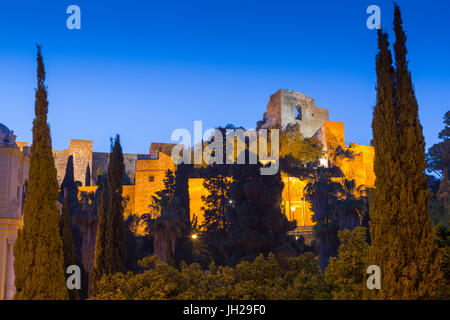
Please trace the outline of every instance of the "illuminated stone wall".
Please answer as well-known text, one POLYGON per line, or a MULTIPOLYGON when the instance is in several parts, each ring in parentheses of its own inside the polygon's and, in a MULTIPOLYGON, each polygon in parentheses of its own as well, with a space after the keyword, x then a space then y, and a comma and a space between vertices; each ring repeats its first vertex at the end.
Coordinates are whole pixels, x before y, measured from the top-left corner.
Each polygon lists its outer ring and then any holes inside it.
POLYGON ((203 187, 203 183, 204 179, 200 178, 190 178, 189 181, 189 189, 190 211, 190 216, 191 222, 195 213, 198 220, 199 227, 204 221, 203 211, 200 209, 203 205, 201 198, 202 195, 208 195, 208 191, 203 187))
POLYGON ((163 153, 159 153, 159 159, 143 160, 137 160, 136 165, 135 199, 134 214, 141 215, 144 213, 149 213, 149 206, 152 202, 151 197, 157 191, 164 189, 163 180, 168 169, 174 171, 174 165, 170 157, 163 153))
MULTIPOLYGON (((91 171, 91 179, 90 184, 95 185, 95 178, 99 168, 101 173, 106 173, 107 171, 109 160, 109 153, 105 152, 93 152, 93 142, 90 140, 85 140, 71 139, 69 149, 61 150, 53 150, 53 153, 57 175, 58 182, 60 185, 64 178, 67 164, 68 157, 73 154, 74 166, 74 174, 75 180, 80 182, 83 187, 85 185, 86 169, 88 164, 91 171)), ((125 172, 131 185, 135 185, 136 163, 139 160, 146 160, 152 158, 150 154, 131 154, 123 153, 125 172)), ((20 143, 22 144, 26 145, 26 143, 20 143)), ((164 146, 166 144, 159 144, 164 146)))
MULTIPOLYGON (((314 137, 322 142, 326 155, 320 162, 325 166, 332 165, 340 167, 346 178, 350 180, 354 179, 357 186, 362 185, 373 188, 375 180, 373 169, 374 149, 370 146, 359 145, 352 143, 347 147, 345 143, 344 122, 329 122, 329 114, 327 109, 316 107, 314 99, 303 94, 290 90, 279 90, 271 96, 263 121, 258 122, 257 128, 269 128, 279 126, 285 126, 291 123, 299 123, 304 137, 314 137)), ((152 143, 148 155, 142 155, 124 154, 124 159, 126 171, 131 180, 132 185, 124 186, 123 195, 127 200, 124 212, 125 219, 131 214, 139 216, 148 212, 154 193, 164 188, 163 181, 167 168, 176 171, 170 157, 170 152, 175 145, 167 143, 152 143)), ((314 225, 311 207, 304 197, 304 189, 308 182, 300 179, 283 174, 284 189, 282 195, 282 210, 289 220, 296 220, 299 227, 310 227, 314 225)), ((90 176, 95 177, 97 166, 106 173, 109 154, 105 153, 92 152, 92 141, 89 150, 89 142, 83 143, 79 140, 73 140, 70 150, 54 151, 55 161, 58 171, 58 179, 61 183, 63 178, 68 155, 72 153, 81 160, 75 161, 77 166, 83 167, 90 154, 92 158, 91 168, 94 173, 90 176)), ((201 196, 207 194, 202 178, 190 178, 189 183, 189 191, 191 220, 196 214, 199 226, 204 221, 201 196)), ((78 170, 78 176, 83 177, 84 173, 78 170)), ((139 232, 144 231, 140 227, 139 232)))
POLYGON ((124 219, 127 219, 129 215, 133 214, 134 213, 135 203, 135 186, 133 185, 124 185, 123 187, 123 191, 122 195, 125 200, 124 213, 124 219))
MULTIPOLYGON (((135 185, 124 185, 122 195, 124 199, 124 219, 127 219, 130 214, 133 214, 139 217, 143 214, 150 213, 149 206, 152 202, 152 196, 155 192, 164 188, 163 180, 168 169, 174 171, 174 166, 169 156, 163 153, 159 153, 159 158, 148 160, 136 160, 136 174, 135 185)), ((87 187, 83 186, 78 188, 78 192, 95 192, 98 186, 93 186, 87 187)), ((139 225, 137 234, 143 234, 144 230, 144 225, 139 225)))
MULTIPOLYGON (((314 224, 312 221, 312 211, 309 203, 304 198, 304 194, 303 190, 308 182, 295 177, 288 177, 284 174, 282 174, 282 179, 284 184, 284 188, 282 192, 282 210, 286 215, 289 220, 296 220, 298 226, 309 226, 314 224)), ((200 208, 204 205, 201 199, 202 195, 207 195, 208 191, 203 186, 204 179, 200 178, 191 178, 189 181, 189 190, 191 222, 195 213, 198 220, 198 225, 201 225, 204 221, 203 212, 200 208)))
POLYGON ((79 181, 83 185, 85 185, 86 174, 86 170, 88 163, 92 170, 92 140, 83 140, 71 139, 69 149, 61 150, 53 150, 53 154, 55 163, 55 166, 57 170, 57 175, 58 183, 61 184, 64 178, 68 159, 71 154, 73 156, 74 170, 74 175, 75 181, 79 181))
POLYGON ((61 184, 64 178, 68 159, 70 153, 68 149, 64 150, 52 150, 54 159, 55 167, 57 171, 57 176, 58 184, 61 184))
POLYGON ((304 194, 304 189, 309 181, 304 180, 294 177, 289 177, 285 174, 282 174, 282 180, 284 184, 282 195, 282 208, 283 212, 290 221, 296 220, 298 226, 309 226, 314 224, 312 220, 313 212, 311 209, 311 205, 306 201, 304 194))
POLYGON ((345 140, 344 123, 342 122, 327 122, 322 125, 325 129, 325 137, 327 145, 327 149, 336 149, 337 147, 338 146, 345 147, 345 140))
POLYGON ((371 146, 359 145, 351 142, 348 147, 345 144, 345 139, 344 122, 326 122, 313 136, 321 141, 327 154, 327 161, 331 162, 333 165, 340 168, 344 174, 347 180, 355 180, 356 186, 364 185, 368 188, 374 187, 375 179, 375 175, 373 170, 374 152, 374 148, 371 146))

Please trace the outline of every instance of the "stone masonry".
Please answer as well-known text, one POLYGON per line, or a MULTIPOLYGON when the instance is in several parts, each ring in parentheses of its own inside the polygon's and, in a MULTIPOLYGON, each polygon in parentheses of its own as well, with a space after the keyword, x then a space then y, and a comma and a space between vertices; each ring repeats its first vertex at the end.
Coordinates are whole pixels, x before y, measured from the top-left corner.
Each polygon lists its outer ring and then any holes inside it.
POLYGON ((267 111, 263 117, 263 121, 259 121, 257 124, 257 129, 265 129, 277 127, 283 129, 284 129, 290 124, 299 124, 302 135, 306 138, 312 137, 323 124, 329 121, 328 109, 320 108, 315 106, 315 100, 304 94, 290 90, 280 89, 271 96, 267 107, 267 111))

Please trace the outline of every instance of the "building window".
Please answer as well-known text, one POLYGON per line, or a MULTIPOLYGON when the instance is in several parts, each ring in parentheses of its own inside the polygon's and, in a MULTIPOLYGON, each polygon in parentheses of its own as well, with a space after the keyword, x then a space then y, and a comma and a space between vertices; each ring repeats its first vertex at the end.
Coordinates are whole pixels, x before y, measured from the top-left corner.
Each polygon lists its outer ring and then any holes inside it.
POLYGON ((151 175, 149 177, 149 182, 153 182, 154 181, 154 177, 155 176, 151 175))
POLYGON ((300 105, 297 105, 294 109, 295 115, 295 119, 300 120, 302 120, 302 109, 300 105))
POLYGON ((23 215, 24 204, 25 202, 25 198, 27 190, 27 181, 23 184, 22 189, 21 206, 21 214, 23 215))

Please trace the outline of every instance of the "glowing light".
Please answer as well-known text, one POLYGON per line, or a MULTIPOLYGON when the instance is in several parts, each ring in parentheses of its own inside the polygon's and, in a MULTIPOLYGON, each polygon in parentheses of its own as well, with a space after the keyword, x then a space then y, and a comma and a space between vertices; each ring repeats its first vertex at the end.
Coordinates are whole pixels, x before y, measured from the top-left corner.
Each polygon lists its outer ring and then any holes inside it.
POLYGON ((291 207, 291 211, 295 211, 296 208, 293 206, 291 207))
POLYGON ((193 240, 197 239, 197 234, 193 234, 191 235, 192 239, 195 239, 193 240))

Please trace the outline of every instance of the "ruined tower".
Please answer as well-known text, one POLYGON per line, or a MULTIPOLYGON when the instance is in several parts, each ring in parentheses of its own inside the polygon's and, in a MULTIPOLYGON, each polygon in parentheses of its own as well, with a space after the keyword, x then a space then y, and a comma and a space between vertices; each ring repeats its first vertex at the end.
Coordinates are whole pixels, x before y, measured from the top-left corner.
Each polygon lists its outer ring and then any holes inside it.
POLYGON ((327 109, 323 108, 317 107, 314 99, 306 95, 292 90, 281 89, 271 95, 267 107, 267 112, 264 113, 263 120, 257 123, 257 129, 265 129, 277 127, 284 129, 290 124, 299 124, 302 135, 306 138, 312 137, 321 127, 324 123, 329 121, 329 114, 327 109))
POLYGON ((92 148, 93 144, 92 140, 85 140, 71 139, 69 149, 61 150, 53 150, 53 154, 55 163, 55 166, 57 170, 57 177, 59 185, 63 181, 65 173, 68 157, 73 154, 74 166, 74 175, 75 181, 79 181, 83 186, 86 178, 86 169, 88 165, 92 169, 93 162, 92 164, 93 155, 92 148))

